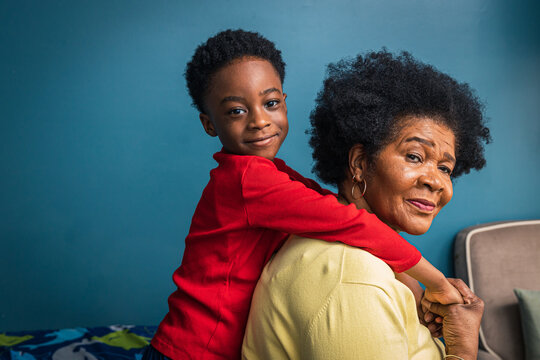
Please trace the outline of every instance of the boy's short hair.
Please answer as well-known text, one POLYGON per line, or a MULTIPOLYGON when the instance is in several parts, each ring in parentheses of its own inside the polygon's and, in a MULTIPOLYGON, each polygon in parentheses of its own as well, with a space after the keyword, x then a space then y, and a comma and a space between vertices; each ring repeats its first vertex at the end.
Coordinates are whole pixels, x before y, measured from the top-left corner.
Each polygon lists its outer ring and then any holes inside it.
POLYGON ((285 64, 281 56, 281 52, 275 48, 275 44, 257 33, 241 30, 231 30, 229 29, 221 32, 210 38, 204 43, 198 46, 191 60, 186 67, 185 76, 189 93, 193 101, 193 105, 197 108, 199 112, 204 113, 204 98, 208 89, 212 76, 221 68, 236 59, 248 56, 257 57, 269 61, 273 66, 280 77, 282 84, 285 76, 285 64))

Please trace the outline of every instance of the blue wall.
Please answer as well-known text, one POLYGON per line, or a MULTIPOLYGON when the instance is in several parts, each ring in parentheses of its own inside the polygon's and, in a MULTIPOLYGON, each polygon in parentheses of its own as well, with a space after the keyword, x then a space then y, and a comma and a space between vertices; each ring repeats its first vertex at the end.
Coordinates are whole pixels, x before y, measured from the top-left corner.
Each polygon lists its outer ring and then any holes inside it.
POLYGON ((216 140, 205 135, 185 89, 183 71, 196 46, 212 34, 230 27, 259 31, 280 47, 288 64, 285 84, 291 130, 280 154, 296 169, 309 176, 312 163, 307 138, 308 116, 328 63, 370 49, 409 50, 417 57, 463 81, 469 82, 485 102, 494 141, 487 149, 488 168, 458 180, 453 201, 446 207, 425 236, 410 238, 432 262, 447 274, 452 275, 451 254, 453 237, 462 227, 495 220, 540 218, 540 46, 539 5, 533 1, 443 0, 320 1, 310 0, 265 2, 243 1, 6 1, 0 2, 0 167, 0 330, 11 330, 100 325, 115 323, 158 324, 167 309, 166 298, 173 289, 171 274, 180 262, 191 216, 214 163, 210 156, 220 148, 216 140))

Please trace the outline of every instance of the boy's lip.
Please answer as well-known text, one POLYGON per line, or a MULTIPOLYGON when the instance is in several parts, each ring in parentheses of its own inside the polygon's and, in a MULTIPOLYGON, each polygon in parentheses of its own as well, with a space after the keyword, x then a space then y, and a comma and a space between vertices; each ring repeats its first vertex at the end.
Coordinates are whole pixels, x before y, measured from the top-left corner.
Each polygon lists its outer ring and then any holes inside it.
POLYGON ((277 132, 276 134, 272 134, 259 137, 254 139, 247 140, 244 142, 251 145, 260 146, 265 146, 267 145, 274 140, 274 138, 278 136, 277 132))
POLYGON ((407 199, 406 201, 418 209, 424 212, 431 212, 435 209, 436 205, 432 202, 428 200, 424 199, 415 198, 413 199, 407 199))

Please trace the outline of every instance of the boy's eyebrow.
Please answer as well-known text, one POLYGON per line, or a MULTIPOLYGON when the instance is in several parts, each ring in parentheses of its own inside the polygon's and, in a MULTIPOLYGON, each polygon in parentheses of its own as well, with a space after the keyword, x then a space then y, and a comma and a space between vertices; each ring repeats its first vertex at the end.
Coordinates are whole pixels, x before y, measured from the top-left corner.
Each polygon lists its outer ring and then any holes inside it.
MULTIPOLYGON (((431 147, 434 147, 435 145, 434 143, 428 140, 415 136, 403 140, 405 141, 403 142, 409 142, 416 141, 431 147)), ((454 163, 456 163, 456 159, 450 154, 448 152, 444 152, 443 156, 454 163)))
POLYGON ((270 88, 260 92, 259 95, 262 96, 272 92, 277 92, 281 94, 281 91, 279 89, 275 88, 270 88))
MULTIPOLYGON (((222 99, 220 103, 222 104, 223 103, 230 101, 242 102, 246 100, 245 99, 244 97, 236 96, 227 96, 222 99)), ((277 92, 281 94, 281 91, 277 88, 273 87, 275 88, 269 88, 260 92, 259 95, 259 96, 263 96, 270 93, 275 92, 277 92)))
POLYGON ((223 98, 220 103, 222 104, 229 101, 241 102, 245 101, 245 99, 244 97, 236 96, 228 96, 224 98, 223 98))

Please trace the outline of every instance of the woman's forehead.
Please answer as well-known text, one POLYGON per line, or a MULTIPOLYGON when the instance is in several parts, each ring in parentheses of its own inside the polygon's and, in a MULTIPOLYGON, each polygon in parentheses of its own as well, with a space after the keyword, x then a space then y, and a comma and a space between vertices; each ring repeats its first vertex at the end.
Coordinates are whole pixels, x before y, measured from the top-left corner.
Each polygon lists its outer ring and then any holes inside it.
POLYGON ((427 117, 407 117, 400 121, 399 131, 394 142, 395 143, 401 144, 415 141, 430 147, 444 147, 453 152, 455 152, 455 135, 453 130, 439 120, 434 119, 427 117))

